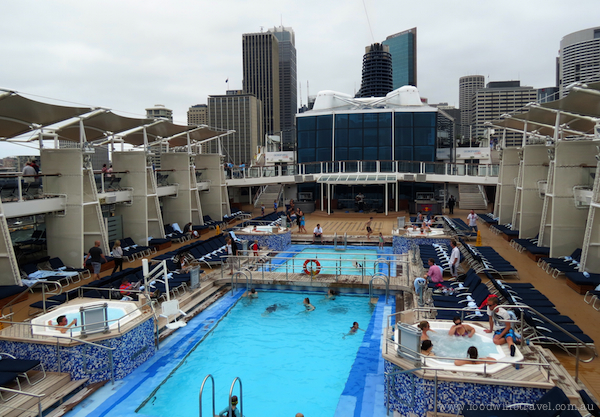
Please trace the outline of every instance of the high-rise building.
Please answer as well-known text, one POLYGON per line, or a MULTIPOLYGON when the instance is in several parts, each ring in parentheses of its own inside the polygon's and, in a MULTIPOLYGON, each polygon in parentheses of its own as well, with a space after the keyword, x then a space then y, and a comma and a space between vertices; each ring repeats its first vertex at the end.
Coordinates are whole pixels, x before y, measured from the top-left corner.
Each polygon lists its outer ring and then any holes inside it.
POLYGON ((537 102, 541 104, 549 102, 556 100, 560 98, 559 93, 559 87, 546 87, 537 89, 537 102))
POLYGON ((280 94, 279 57, 279 42, 273 33, 265 32, 243 34, 243 94, 252 94, 261 102, 263 109, 262 113, 263 121, 262 131, 266 134, 277 134, 281 131, 280 124, 280 94))
POLYGON ((173 123, 173 111, 167 108, 161 104, 156 104, 154 107, 146 108, 146 117, 154 119, 161 118, 166 119, 173 123))
POLYGON ((456 131, 462 138, 468 140, 470 137, 470 127, 472 123, 473 111, 473 99, 475 92, 479 89, 484 88, 485 84, 485 77, 482 75, 470 75, 468 76, 464 76, 459 79, 459 106, 461 114, 459 127, 458 125, 456 131))
POLYGON ((600 27, 594 27, 569 34, 563 37, 560 43, 559 58, 559 85, 561 97, 563 97, 567 94, 566 87, 576 82, 588 83, 598 81, 600 81, 600 27))
POLYGON ((355 97, 384 97, 393 90, 392 67, 392 59, 388 46, 378 43, 365 47, 365 55, 363 56, 362 73, 362 79, 361 88, 355 97))
MULTIPOLYGON (((259 144, 263 141, 262 120, 262 103, 255 96, 248 94, 239 95, 216 95, 208 97, 208 124, 212 127, 229 130, 235 130, 235 132, 219 139, 222 144, 222 151, 225 156, 225 161, 237 165, 245 164, 249 166, 253 159, 259 144)), ((219 153, 217 141, 210 141, 209 153, 219 153)))
MULTIPOLYGON (((472 127, 473 139, 479 137, 483 137, 487 127, 483 124, 499 118, 504 114, 515 112, 523 108, 528 104, 537 100, 537 89, 527 86, 521 86, 519 81, 500 81, 498 82, 489 82, 485 88, 479 89, 475 92, 473 99, 473 112, 472 127)), ((522 143, 522 133, 506 132, 506 146, 520 146, 522 143)))
POLYGON ((281 137, 283 149, 285 151, 294 149, 296 128, 295 127, 296 115, 298 107, 297 98, 297 70, 295 40, 295 34, 292 28, 280 26, 268 30, 278 39, 279 49, 279 76, 280 98, 280 123, 281 137))
POLYGON ((205 104, 198 104, 190 107, 187 113, 187 119, 188 125, 208 125, 208 106, 205 104))
POLYGON ((389 47, 389 51, 392 57, 393 79, 393 90, 397 89, 405 85, 417 86, 417 27, 388 36, 382 43, 389 47))

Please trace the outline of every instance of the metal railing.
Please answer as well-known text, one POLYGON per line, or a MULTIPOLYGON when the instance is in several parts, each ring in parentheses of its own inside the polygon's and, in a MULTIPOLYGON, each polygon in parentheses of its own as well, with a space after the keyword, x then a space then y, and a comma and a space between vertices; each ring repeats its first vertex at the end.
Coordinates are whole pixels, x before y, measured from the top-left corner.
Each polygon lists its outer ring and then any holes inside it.
POLYGON ((375 173, 430 174, 460 176, 491 177, 498 177, 499 164, 480 164, 408 161, 402 160, 357 160, 355 161, 328 161, 309 163, 272 166, 262 166, 246 168, 233 168, 226 171, 227 179, 268 178, 306 174, 349 173, 375 173))
MULTIPOLYGON (((43 413, 41 401, 46 396, 43 394, 35 394, 23 391, 17 390, 12 389, 4 387, 0 387, 0 391, 12 393, 16 395, 24 395, 30 397, 37 398, 38 417, 42 417, 43 413)), ((24 408, 8 406, 6 403, 0 406, 0 407, 4 407, 9 408, 15 410, 30 411, 30 408, 24 409, 24 408)))

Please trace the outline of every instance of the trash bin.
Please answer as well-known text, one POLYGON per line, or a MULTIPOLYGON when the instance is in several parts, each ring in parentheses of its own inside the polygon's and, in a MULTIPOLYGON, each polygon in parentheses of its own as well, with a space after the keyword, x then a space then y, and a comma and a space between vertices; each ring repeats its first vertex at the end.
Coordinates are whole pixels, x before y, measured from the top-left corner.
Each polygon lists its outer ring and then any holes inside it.
POLYGON ((397 223, 398 229, 403 229, 405 225, 405 217, 397 217, 397 223))
POLYGON ((248 240, 242 240, 242 250, 241 255, 244 256, 248 256, 248 240))

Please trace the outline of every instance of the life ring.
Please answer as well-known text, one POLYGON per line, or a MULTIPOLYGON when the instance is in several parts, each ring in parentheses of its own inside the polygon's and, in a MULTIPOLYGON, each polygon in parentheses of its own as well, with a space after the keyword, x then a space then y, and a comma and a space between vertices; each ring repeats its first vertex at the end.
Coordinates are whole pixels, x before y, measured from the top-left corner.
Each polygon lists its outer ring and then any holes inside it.
POLYGON ((321 270, 321 266, 318 260, 314 259, 308 259, 304 262, 303 267, 304 273, 308 275, 312 275, 311 274, 315 276, 319 274, 321 270), (315 264, 315 267, 309 270, 308 267, 309 264, 315 264))

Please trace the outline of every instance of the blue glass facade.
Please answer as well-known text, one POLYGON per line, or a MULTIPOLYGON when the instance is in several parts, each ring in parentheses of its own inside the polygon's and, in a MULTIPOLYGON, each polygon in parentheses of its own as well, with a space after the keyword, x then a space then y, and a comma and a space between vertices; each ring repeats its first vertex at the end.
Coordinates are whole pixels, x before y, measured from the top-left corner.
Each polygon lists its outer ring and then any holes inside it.
POLYGON ((382 161, 397 160, 430 162, 435 161, 436 149, 436 112, 360 112, 297 117, 298 141, 298 163, 334 161, 382 161))
POLYGON ((382 44, 389 46, 389 51, 392 56, 393 82, 393 86, 394 90, 406 85, 417 86, 417 73, 416 32, 416 27, 407 31, 388 37, 382 44))

